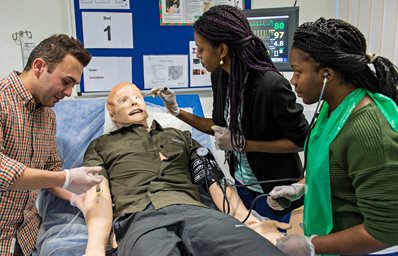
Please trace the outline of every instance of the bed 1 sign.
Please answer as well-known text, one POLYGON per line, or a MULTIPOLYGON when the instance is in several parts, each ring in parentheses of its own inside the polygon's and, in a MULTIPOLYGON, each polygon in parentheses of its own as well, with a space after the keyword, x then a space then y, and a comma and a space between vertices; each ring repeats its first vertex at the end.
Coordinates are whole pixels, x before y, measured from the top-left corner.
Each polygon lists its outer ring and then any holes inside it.
POLYGON ((133 48, 133 34, 132 30, 133 28, 132 13, 91 12, 82 12, 82 17, 84 40, 84 46, 87 48, 111 49, 120 48, 133 48))

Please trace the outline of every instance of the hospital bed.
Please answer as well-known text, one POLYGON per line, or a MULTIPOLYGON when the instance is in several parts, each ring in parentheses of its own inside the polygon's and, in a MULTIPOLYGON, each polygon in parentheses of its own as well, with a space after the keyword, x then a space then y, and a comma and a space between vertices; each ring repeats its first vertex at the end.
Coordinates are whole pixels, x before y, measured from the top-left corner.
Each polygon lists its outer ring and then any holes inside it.
MULTIPOLYGON (((67 169, 77 167, 82 165, 83 157, 85 151, 89 143, 97 137, 112 130, 112 124, 105 108, 105 99, 102 98, 86 99, 74 99, 61 101, 54 108, 57 120, 57 139, 58 147, 63 163, 63 167, 67 169)), ((37 204, 39 213, 42 217, 42 224, 38 235, 36 255, 41 256, 53 256, 51 255, 63 256, 83 255, 87 241, 87 232, 84 219, 82 214, 77 208, 70 206, 69 202, 56 198, 44 189, 39 196, 37 204)), ((156 119, 163 127, 173 127, 178 129, 191 131, 192 137, 204 146, 214 151, 214 149, 209 136, 187 125, 178 119, 167 113, 160 98, 145 97, 149 114, 149 120, 156 119)), ((177 95, 177 100, 180 107, 199 116, 203 116, 203 112, 198 95, 177 95)))

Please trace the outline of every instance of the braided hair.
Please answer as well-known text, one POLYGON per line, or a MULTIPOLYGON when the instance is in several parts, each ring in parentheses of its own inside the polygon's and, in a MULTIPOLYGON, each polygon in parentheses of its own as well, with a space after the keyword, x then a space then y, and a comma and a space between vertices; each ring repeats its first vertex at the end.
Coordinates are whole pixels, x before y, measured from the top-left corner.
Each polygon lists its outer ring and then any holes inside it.
POLYGON ((271 60, 267 50, 261 39, 253 34, 249 25, 248 21, 241 10, 235 7, 226 5, 219 5, 211 8, 202 15, 194 24, 194 31, 207 40, 214 47, 218 47, 222 42, 228 46, 231 59, 231 66, 228 83, 228 89, 230 112, 230 121, 227 127, 231 130, 232 138, 232 144, 235 149, 243 149, 244 146, 243 133, 239 126, 238 113, 242 103, 243 103, 245 84, 247 77, 249 71, 274 71, 278 72, 271 60))
POLYGON ((292 48, 296 48, 301 50, 308 54, 308 58, 312 59, 318 64, 317 69, 325 67, 330 67, 339 73, 344 81, 352 84, 357 88, 363 88, 373 92, 381 93, 391 98, 398 104, 398 71, 396 66, 388 59, 377 55, 370 54, 366 54, 366 40, 362 33, 354 26, 344 21, 337 19, 330 19, 320 18, 314 22, 308 22, 299 26, 294 35, 292 48), (371 62, 374 66, 374 71, 368 66, 371 62))

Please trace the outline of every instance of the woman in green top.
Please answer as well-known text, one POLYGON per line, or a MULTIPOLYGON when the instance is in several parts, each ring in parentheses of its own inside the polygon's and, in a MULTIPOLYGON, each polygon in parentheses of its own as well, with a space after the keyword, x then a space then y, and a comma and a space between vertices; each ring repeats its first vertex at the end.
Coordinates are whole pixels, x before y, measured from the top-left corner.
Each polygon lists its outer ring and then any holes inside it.
MULTIPOLYGON (((304 103, 311 104, 323 101, 310 134, 307 138, 305 153, 307 157, 305 202, 303 223, 305 236, 293 235, 282 238, 277 245, 286 255, 344 254, 367 255, 388 248, 390 253, 385 255, 398 255, 392 246, 398 245, 398 118, 397 96, 398 76, 397 68, 387 59, 376 54, 366 54, 366 41, 362 33, 355 27, 341 20, 320 18, 314 22, 305 23, 298 28, 295 34, 290 59, 294 74, 291 80, 299 97, 303 98, 304 103)), ((274 198, 283 197, 294 200, 303 194, 304 186, 279 186, 270 192, 269 204, 275 206, 274 198)))

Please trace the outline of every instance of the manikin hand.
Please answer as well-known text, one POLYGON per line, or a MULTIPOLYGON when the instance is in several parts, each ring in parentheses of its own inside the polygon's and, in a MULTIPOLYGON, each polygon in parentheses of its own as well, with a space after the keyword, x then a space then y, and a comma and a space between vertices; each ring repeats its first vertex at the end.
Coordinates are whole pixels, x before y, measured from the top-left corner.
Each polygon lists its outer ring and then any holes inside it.
POLYGON ((80 211, 84 213, 84 207, 85 193, 83 193, 79 195, 72 193, 72 195, 70 199, 70 204, 75 207, 77 207, 80 211))
POLYGON ((291 228, 291 225, 287 223, 280 222, 273 220, 265 220, 260 222, 248 224, 248 227, 252 229, 256 232, 261 235, 275 245, 277 243, 277 239, 281 238, 285 236, 286 235, 278 230, 279 229, 286 230, 291 228))
POLYGON ((315 248, 311 241, 314 236, 308 237, 301 235, 293 234, 282 238, 278 239, 276 245, 280 250, 288 256, 315 256, 315 248))
POLYGON ((174 116, 175 116, 179 115, 180 111, 180 109, 176 101, 176 95, 174 91, 166 87, 164 88, 153 88, 151 91, 153 95, 157 95, 160 96, 164 103, 166 108, 167 108, 168 112, 174 116))
POLYGON ((294 183, 290 185, 288 185, 278 186, 274 187, 267 198, 267 202, 270 207, 275 210, 284 210, 284 206, 283 208, 276 200, 273 200, 277 198, 283 197, 291 201, 294 201, 299 199, 304 195, 305 191, 305 185, 300 183, 294 183))
POLYGON ((216 147, 222 150, 229 151, 233 151, 231 140, 231 134, 229 129, 228 128, 215 125, 214 124, 211 128, 214 132, 215 141, 216 147))
POLYGON ((63 188, 75 194, 80 194, 85 192, 95 185, 101 183, 104 177, 97 174, 103 169, 99 166, 95 167, 82 167, 70 169, 65 169, 66 176, 63 188))

